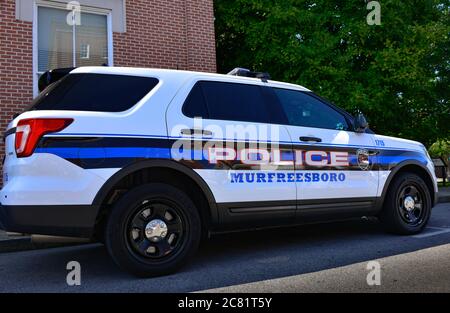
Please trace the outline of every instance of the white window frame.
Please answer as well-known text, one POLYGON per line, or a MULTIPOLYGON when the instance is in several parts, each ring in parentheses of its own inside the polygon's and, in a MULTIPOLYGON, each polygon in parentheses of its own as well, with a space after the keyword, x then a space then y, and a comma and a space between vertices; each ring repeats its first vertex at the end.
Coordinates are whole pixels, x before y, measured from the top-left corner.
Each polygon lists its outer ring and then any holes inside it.
MULTIPOLYGON (((38 75, 42 74, 44 73, 38 71, 38 7, 44 7, 67 10, 67 3, 56 2, 43 0, 35 0, 33 7, 33 27, 32 31, 33 33, 32 48, 33 66, 33 97, 35 97, 39 94, 38 85, 38 75)), ((108 66, 113 66, 113 42, 112 19, 112 15, 111 10, 91 7, 85 6, 81 6, 82 13, 86 13, 102 15, 106 16, 107 20, 107 36, 108 62, 108 66)), ((73 48, 73 62, 75 62, 76 56, 75 42, 73 48)), ((73 27, 75 28, 75 24, 73 27)))
POLYGON ((80 59, 90 59, 90 44, 81 44, 80 47, 80 59))

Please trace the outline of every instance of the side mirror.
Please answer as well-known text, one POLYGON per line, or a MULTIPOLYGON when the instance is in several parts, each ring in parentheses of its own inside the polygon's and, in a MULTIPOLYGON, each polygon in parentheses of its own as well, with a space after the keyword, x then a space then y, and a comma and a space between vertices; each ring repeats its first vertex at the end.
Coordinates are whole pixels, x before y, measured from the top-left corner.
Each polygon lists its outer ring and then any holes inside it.
POLYGON ((364 115, 365 114, 359 113, 355 116, 354 121, 354 130, 359 133, 363 133, 368 127, 368 123, 364 115))

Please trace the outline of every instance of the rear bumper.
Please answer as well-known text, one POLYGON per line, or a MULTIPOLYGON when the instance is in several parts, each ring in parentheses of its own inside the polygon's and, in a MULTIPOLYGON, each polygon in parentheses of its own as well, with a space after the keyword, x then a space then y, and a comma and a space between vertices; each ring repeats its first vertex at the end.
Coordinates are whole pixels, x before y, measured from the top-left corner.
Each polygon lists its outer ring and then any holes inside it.
POLYGON ((39 206, 32 206, 28 205, 24 206, 6 206, 0 204, 0 228, 7 231, 34 234, 65 236, 89 238, 93 236, 95 223, 99 207, 90 205, 69 205, 63 205, 53 206, 49 205, 39 206))

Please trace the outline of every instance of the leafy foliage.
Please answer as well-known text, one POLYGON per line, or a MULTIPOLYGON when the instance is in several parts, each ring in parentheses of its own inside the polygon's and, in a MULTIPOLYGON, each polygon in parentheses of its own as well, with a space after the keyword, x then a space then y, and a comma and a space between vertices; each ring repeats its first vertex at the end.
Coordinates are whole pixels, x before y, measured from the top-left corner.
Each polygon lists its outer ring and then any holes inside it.
POLYGON ((433 157, 441 157, 444 161, 448 162, 449 161, 450 153, 450 140, 438 140, 430 146, 429 151, 430 155, 433 157))
POLYGON ((215 8, 218 66, 220 72, 225 73, 237 66, 269 72, 273 79, 300 84, 307 87, 352 113, 359 109, 367 116, 373 130, 378 133, 414 139, 429 145, 438 138, 450 138, 450 0, 411 0, 407 1, 381 0, 381 25, 368 25, 365 18, 369 12, 363 0, 330 1, 325 0, 215 0, 215 8))

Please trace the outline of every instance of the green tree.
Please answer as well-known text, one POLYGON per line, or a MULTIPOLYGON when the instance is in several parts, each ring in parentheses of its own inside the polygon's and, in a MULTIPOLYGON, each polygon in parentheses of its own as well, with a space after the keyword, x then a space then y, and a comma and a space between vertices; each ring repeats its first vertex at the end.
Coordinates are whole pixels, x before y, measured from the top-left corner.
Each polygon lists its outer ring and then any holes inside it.
POLYGON ((381 0, 381 25, 367 25, 366 18, 368 12, 365 1, 357 0, 338 1, 320 0, 215 0, 218 71, 225 73, 237 66, 269 72, 273 79, 300 84, 307 87, 352 113, 359 109, 365 113, 374 131, 383 134, 411 138, 429 145, 439 138, 450 138, 450 13, 450 1, 416 0, 405 1, 391 0, 381 0))
POLYGON ((438 157, 442 158, 447 164, 449 162, 450 152, 450 140, 438 140, 430 146, 429 151, 430 155, 433 157, 438 157))

